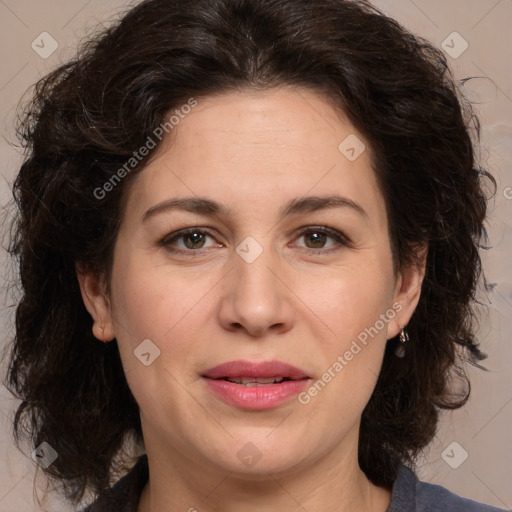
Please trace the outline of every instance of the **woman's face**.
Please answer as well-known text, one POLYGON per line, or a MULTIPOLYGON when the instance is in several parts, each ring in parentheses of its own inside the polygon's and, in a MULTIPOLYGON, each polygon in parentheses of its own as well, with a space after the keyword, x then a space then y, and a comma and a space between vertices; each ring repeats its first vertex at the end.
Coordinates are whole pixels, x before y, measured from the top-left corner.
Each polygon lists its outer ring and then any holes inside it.
POLYGON ((385 206, 371 165, 369 147, 363 148, 364 138, 325 100, 310 90, 285 88, 261 92, 231 92, 202 100, 172 128, 172 136, 131 184, 115 250, 110 299, 99 295, 86 301, 97 325, 103 324, 106 336, 116 336, 128 383, 140 407, 146 449, 205 468, 212 467, 247 475, 260 473, 287 474, 323 459, 334 463, 356 456, 360 416, 374 389, 387 339, 397 335, 412 313, 419 296, 419 275, 412 269, 394 275, 385 206))

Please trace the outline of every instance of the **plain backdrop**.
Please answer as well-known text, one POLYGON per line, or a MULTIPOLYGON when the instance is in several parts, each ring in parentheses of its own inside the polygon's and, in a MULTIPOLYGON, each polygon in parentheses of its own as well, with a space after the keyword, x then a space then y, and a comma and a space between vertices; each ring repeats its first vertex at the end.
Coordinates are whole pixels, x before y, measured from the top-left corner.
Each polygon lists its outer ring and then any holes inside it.
MULTIPOLYGON (((424 480, 442 485, 458 494, 506 509, 512 509, 512 432, 512 351, 510 340, 512 321, 512 78, 512 0, 374 0, 374 4, 416 34, 424 37, 445 51, 456 78, 478 77, 464 83, 463 89, 475 105, 482 124, 481 163, 492 172, 498 183, 497 194, 491 203, 488 227, 492 249, 483 253, 484 270, 492 290, 485 302, 489 307, 483 316, 480 334, 483 350, 490 355, 485 364, 489 372, 470 369, 473 390, 470 401, 463 409, 443 415, 438 434, 420 461, 419 475, 424 480)), ((2 116, 0 147, 0 203, 7 207, 11 199, 10 187, 21 161, 20 152, 10 143, 15 140, 13 128, 16 106, 21 97, 36 80, 72 55, 78 41, 99 22, 106 22, 131 4, 124 0, 0 0, 0 101, 2 116), (54 45, 59 45, 50 56, 45 55, 54 45), (40 42, 45 37, 44 50, 40 42)), ((53 495, 42 505, 33 500, 35 466, 30 457, 31 449, 27 447, 25 456, 15 448, 11 435, 12 412, 16 404, 2 386, 0 400, 0 512, 69 511, 73 509, 53 495)), ((13 334, 13 270, 3 249, 0 260, 4 283, 0 313, 2 347, 11 342, 13 334)), ((39 475, 37 486, 45 485, 39 475)))

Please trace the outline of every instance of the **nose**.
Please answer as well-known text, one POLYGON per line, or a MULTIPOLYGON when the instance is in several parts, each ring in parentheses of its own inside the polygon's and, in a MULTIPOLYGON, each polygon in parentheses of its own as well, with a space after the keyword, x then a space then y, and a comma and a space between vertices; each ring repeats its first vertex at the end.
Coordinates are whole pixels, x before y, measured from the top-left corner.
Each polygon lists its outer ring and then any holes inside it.
POLYGON ((218 312, 219 322, 225 330, 243 332, 252 337, 262 337, 269 333, 278 334, 283 333, 291 329, 294 320, 293 293, 284 274, 284 265, 278 260, 278 256, 269 249, 264 249, 262 253, 252 262, 247 261, 237 253, 232 254, 233 268, 224 281, 218 312))

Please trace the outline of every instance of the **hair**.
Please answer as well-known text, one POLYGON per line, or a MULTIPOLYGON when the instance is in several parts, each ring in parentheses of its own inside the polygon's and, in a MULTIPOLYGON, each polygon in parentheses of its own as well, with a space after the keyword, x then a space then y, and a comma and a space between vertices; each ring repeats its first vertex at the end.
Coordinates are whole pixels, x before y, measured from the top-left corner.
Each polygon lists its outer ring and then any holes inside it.
POLYGON ((16 210, 10 249, 18 267, 22 293, 16 309, 15 331, 7 378, 8 387, 21 402, 13 419, 16 443, 24 436, 35 446, 46 440, 58 453, 58 457, 44 472, 64 490, 66 498, 78 504, 88 490, 99 496, 112 484, 116 458, 124 453, 127 439, 143 444, 138 406, 126 382, 116 341, 105 345, 92 336, 92 320, 82 301, 76 274, 77 265, 110 279, 115 243, 129 184, 150 158, 141 159, 124 178, 113 183, 113 177, 175 109, 190 101, 233 90, 265 90, 281 86, 304 87, 330 98, 368 142, 374 170, 385 199, 392 252, 397 268, 418 264, 418 246, 429 244, 420 301, 408 325, 410 339, 404 358, 393 356, 398 338, 389 339, 375 390, 361 416, 358 464, 373 483, 391 488, 401 463, 412 465, 436 433, 439 410, 460 408, 467 400, 471 389, 464 368, 485 358, 476 341, 476 293, 482 272, 479 251, 483 246, 487 200, 484 191, 484 178, 496 185, 493 177, 476 163, 474 135, 479 138, 480 123, 456 82, 442 52, 363 0, 146 0, 132 8, 117 21, 84 42, 75 57, 41 79, 19 115, 18 135, 26 154, 13 186, 16 210), (467 383, 461 393, 452 392, 453 376, 467 383), (110 181, 114 186, 99 200, 97 190, 110 181))

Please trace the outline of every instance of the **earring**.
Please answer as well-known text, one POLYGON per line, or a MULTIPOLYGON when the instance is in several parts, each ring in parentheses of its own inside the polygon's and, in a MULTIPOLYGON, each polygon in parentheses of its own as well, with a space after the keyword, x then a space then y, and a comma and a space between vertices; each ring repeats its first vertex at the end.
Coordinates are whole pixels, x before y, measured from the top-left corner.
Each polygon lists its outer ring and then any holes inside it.
POLYGON ((401 331, 399 336, 399 340, 400 344, 398 344, 395 350, 395 355, 400 358, 403 358, 405 354, 405 350, 404 345, 408 340, 409 342, 409 336, 406 330, 405 326, 401 328, 401 331))

